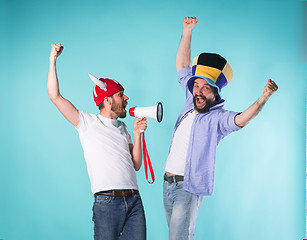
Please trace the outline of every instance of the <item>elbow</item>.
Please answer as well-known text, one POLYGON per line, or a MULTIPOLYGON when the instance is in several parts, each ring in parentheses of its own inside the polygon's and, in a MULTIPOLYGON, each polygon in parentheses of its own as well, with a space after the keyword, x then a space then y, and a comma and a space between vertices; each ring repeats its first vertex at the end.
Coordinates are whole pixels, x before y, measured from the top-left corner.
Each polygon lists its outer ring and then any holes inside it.
POLYGON ((56 101, 60 98, 60 94, 53 94, 49 92, 48 93, 49 98, 53 103, 58 102, 56 101))
POLYGON ((56 97, 52 95, 49 94, 49 98, 53 103, 56 99, 56 97))
POLYGON ((134 167, 135 171, 139 171, 141 167, 141 164, 135 164, 134 167))
POLYGON ((250 121, 235 121, 235 124, 240 127, 242 128, 246 126, 250 121))
POLYGON ((242 128, 246 126, 248 123, 248 122, 244 123, 236 123, 237 126, 242 128))
POLYGON ((176 66, 177 71, 178 71, 185 68, 190 66, 190 64, 188 63, 184 64, 186 63, 179 63, 181 64, 177 63, 176 66))
POLYGON ((181 70, 182 69, 190 66, 190 60, 188 56, 186 59, 184 59, 180 56, 177 55, 176 60, 176 67, 177 71, 181 70))
POLYGON ((234 121, 237 126, 242 128, 246 126, 249 122, 250 121, 245 120, 240 117, 241 116, 241 112, 240 114, 236 115, 235 120, 236 121, 234 121))

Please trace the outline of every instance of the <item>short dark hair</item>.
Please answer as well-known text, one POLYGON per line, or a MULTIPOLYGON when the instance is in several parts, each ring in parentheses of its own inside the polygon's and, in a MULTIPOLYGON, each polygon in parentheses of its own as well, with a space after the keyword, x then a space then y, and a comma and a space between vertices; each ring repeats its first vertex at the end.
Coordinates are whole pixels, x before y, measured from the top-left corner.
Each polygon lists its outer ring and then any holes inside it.
POLYGON ((216 103, 219 99, 218 89, 216 87, 210 86, 212 90, 215 97, 215 101, 216 103))
POLYGON ((104 107, 104 99, 98 106, 99 110, 103 109, 104 107))

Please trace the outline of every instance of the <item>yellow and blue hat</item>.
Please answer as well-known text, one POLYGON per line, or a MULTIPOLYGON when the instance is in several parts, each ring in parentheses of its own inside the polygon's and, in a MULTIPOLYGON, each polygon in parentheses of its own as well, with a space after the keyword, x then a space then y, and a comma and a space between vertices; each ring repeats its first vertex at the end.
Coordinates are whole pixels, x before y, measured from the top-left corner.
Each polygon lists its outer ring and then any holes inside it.
POLYGON ((220 93, 221 89, 227 85, 231 80, 233 76, 233 72, 231 67, 224 57, 214 53, 202 53, 194 58, 192 68, 192 75, 187 84, 189 91, 193 93, 194 80, 198 78, 202 78, 206 80, 210 85, 218 89, 219 99, 221 99, 220 93))

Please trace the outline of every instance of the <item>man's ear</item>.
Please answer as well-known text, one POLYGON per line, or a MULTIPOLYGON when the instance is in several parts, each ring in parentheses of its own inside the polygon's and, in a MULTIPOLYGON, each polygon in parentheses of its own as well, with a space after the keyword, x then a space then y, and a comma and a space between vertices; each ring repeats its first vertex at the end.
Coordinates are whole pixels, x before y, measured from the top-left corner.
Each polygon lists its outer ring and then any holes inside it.
POLYGON ((214 87, 212 87, 214 96, 215 97, 215 101, 217 101, 219 95, 218 94, 218 89, 214 87))
POLYGON ((106 106, 111 106, 112 104, 112 98, 110 97, 106 97, 104 100, 105 107, 106 106))

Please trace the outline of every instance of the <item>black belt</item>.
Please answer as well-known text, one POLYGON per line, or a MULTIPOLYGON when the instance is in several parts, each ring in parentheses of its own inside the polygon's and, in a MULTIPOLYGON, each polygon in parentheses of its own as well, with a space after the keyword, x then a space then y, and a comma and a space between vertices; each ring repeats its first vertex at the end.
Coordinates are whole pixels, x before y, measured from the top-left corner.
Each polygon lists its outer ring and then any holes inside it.
POLYGON ((169 183, 178 182, 180 181, 184 181, 184 176, 177 175, 169 176, 168 177, 165 173, 164 177, 164 181, 167 181, 169 183))
POLYGON ((139 191, 137 190, 133 190, 134 189, 130 190, 111 190, 98 192, 93 195, 103 195, 107 196, 124 197, 134 195, 139 193, 139 191))

